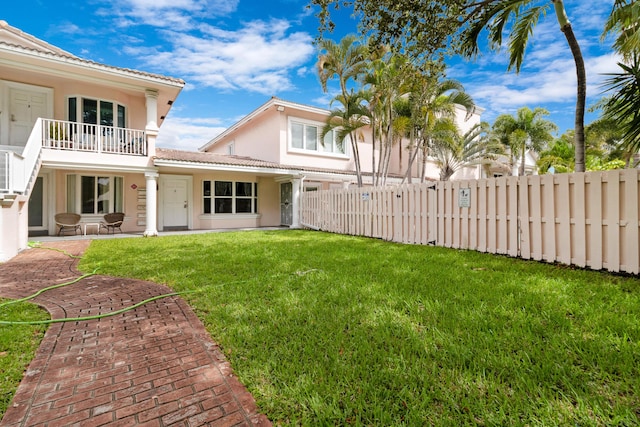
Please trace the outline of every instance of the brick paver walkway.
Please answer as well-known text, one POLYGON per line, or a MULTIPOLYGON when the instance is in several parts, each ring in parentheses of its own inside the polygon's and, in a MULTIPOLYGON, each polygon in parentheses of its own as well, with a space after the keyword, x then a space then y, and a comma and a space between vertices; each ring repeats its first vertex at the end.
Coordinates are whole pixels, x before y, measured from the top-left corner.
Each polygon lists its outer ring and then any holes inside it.
MULTIPOLYGON (((52 324, 47 331, 35 358, 30 365, 12 403, 0 423, 1 427, 18 426, 148 426, 214 426, 271 425, 266 417, 258 413, 253 398, 233 374, 230 365, 187 304, 180 297, 167 297, 117 315, 96 320, 52 324)), ((168 288, 154 283, 96 275, 86 278, 75 284, 43 293, 34 300, 48 310, 53 318, 89 316, 114 311, 151 297, 170 292, 168 288)), ((42 288, 71 280, 81 275, 75 268, 77 260, 57 251, 37 248, 25 251, 7 263, 0 265, 0 296, 14 298, 27 296, 42 288)), ((79 256, 90 242, 79 240, 44 244, 79 256)))

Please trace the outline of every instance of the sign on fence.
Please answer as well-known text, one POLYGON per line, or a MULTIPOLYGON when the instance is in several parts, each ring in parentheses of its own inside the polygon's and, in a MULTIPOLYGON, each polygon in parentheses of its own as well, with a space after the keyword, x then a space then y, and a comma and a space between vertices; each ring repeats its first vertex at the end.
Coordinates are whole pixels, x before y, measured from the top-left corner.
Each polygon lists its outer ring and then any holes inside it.
POLYGON ((471 192, 470 188, 461 188, 459 191, 458 206, 460 207, 469 208, 471 204, 471 192))

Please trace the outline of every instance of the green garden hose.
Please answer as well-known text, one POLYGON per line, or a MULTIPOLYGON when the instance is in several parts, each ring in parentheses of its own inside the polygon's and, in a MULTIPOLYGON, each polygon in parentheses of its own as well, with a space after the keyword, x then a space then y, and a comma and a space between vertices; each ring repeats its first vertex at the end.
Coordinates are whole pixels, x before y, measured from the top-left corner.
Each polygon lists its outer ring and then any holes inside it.
MULTIPOLYGON (((36 321, 10 321, 0 320, 0 325, 38 325, 68 322, 72 322, 94 320, 116 315, 136 308, 147 303, 164 298, 177 295, 195 292, 196 291, 183 291, 164 294, 149 298, 130 306, 125 307, 119 310, 98 315, 70 318, 53 319, 36 321)), ((91 273, 84 274, 70 281, 50 286, 42 289, 29 296, 15 300, 8 301, 0 304, 0 308, 13 304, 28 301, 47 291, 70 285, 78 282, 83 279, 96 275, 98 267, 91 273)), ((56 248, 42 246, 38 243, 33 243, 29 242, 29 247, 52 250, 60 252, 72 258, 82 258, 66 251, 56 248)))
MULTIPOLYGON (((39 321, 8 321, 0 320, 0 325, 36 325, 94 320, 116 315, 123 313, 141 306, 150 302, 168 297, 200 292, 213 287, 210 285, 194 290, 175 292, 160 295, 149 298, 132 305, 112 312, 96 315, 80 317, 43 320, 39 321)), ((0 304, 0 309, 5 306, 30 300, 47 291, 74 284, 83 279, 97 274, 98 267, 92 273, 88 273, 70 281, 63 283, 54 285, 44 288, 29 296, 17 300, 13 300, 0 304)), ((29 243, 30 247, 59 251, 72 258, 81 258, 81 256, 73 255, 63 250, 55 248, 42 246, 38 244, 29 243)), ((318 270, 312 269, 304 271, 299 271, 291 274, 302 276, 318 270)), ((215 285, 219 287, 225 284, 215 285)))

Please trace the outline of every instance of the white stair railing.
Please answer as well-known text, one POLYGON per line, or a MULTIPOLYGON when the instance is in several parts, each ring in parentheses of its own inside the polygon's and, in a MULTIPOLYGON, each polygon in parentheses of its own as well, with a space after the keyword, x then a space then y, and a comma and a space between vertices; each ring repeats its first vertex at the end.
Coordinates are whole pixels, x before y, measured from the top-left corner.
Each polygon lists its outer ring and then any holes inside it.
POLYGON ((42 148, 42 128, 41 119, 38 118, 21 155, 12 151, 0 151, 0 191, 11 194, 21 194, 28 195, 31 184, 38 172, 39 166, 40 156, 42 148))
POLYGON ((42 119, 40 117, 33 128, 21 157, 22 157, 22 168, 18 179, 17 186, 18 192, 28 195, 31 186, 39 171, 40 162, 42 147, 42 119))

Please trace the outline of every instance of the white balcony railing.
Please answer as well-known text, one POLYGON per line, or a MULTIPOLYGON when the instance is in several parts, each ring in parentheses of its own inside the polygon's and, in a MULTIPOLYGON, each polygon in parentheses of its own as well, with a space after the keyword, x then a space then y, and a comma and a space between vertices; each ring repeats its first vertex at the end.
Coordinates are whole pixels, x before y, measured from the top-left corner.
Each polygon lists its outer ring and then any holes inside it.
POLYGON ((147 143, 145 131, 141 130, 63 121, 47 119, 42 119, 42 148, 101 153, 147 156, 147 143))

